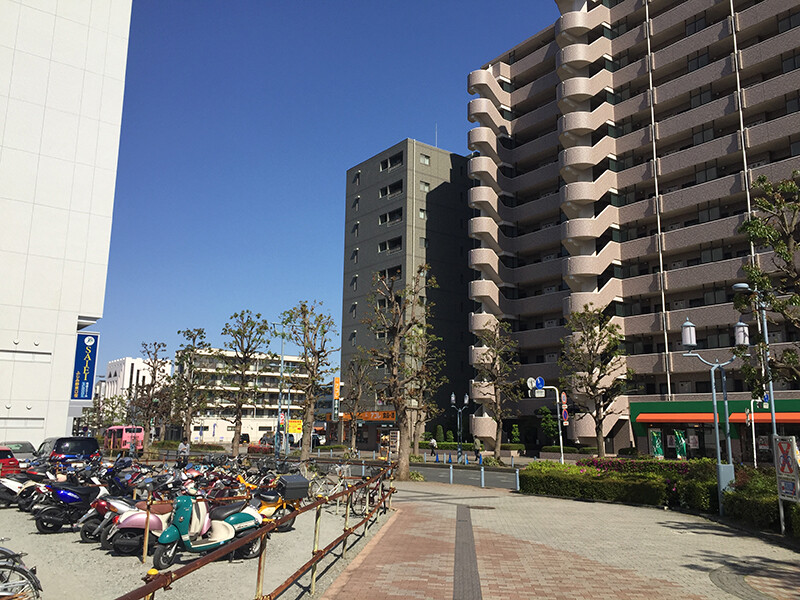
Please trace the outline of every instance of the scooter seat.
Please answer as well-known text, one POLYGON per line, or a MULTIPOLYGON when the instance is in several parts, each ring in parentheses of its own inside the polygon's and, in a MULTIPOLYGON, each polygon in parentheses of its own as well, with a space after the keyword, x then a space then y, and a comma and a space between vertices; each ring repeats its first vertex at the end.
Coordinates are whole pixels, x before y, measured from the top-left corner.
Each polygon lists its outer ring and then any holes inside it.
POLYGON ((14 473, 4 476, 8 479, 19 482, 24 482, 29 480, 30 479, 26 474, 22 473, 14 473))
POLYGON ((246 505, 246 501, 239 501, 229 504, 216 507, 210 511, 209 516, 212 521, 219 520, 223 520, 231 515, 241 511, 246 505))
POLYGON ((264 502, 269 503, 274 503, 280 498, 280 494, 277 491, 269 489, 271 490, 258 490, 253 496, 264 502))
MULTIPOLYGON (((163 514, 167 514, 172 513, 173 507, 171 502, 167 503, 163 503, 160 501, 151 505, 150 510, 151 514, 155 514, 158 515, 163 514)), ((141 501, 136 503, 135 507, 140 510, 147 511, 147 501, 141 501)))
POLYGON ((94 486, 84 486, 60 483, 54 485, 54 487, 68 490, 80 496, 88 502, 94 500, 100 492, 100 487, 94 486))

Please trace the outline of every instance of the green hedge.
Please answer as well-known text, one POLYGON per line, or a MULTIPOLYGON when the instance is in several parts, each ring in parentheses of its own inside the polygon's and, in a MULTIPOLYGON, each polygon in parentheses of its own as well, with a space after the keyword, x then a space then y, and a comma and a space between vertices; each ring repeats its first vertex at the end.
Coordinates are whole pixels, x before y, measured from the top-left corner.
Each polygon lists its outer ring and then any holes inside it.
MULTIPOLYGON (((561 452, 561 446, 543 446, 540 451, 542 452, 559 453, 561 452)), ((578 449, 576 447, 564 446, 563 449, 564 453, 574 454, 578 453, 578 449)))
POLYGON ((577 474, 557 470, 539 471, 526 469, 520 472, 520 492, 527 494, 545 495, 572 498, 598 500, 660 506, 666 504, 667 496, 665 485, 660 478, 651 476, 622 476, 613 473, 577 474))
POLYGON ((723 500, 725 514, 728 518, 745 523, 759 529, 778 531, 780 522, 777 493, 766 495, 762 494, 757 495, 744 492, 734 491, 724 493, 723 500))

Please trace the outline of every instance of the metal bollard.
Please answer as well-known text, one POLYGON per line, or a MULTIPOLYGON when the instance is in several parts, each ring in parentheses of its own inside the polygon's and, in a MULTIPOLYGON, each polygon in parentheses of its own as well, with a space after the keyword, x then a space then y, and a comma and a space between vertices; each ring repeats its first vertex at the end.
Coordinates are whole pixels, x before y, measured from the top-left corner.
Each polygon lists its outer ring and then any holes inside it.
POLYGON ((321 451, 319 447, 318 446, 317 453, 318 459, 321 455, 321 451))
POLYGON ((333 455, 333 451, 334 450, 330 449, 330 456, 332 459, 333 455))
POLYGON ((484 480, 484 468, 482 465, 480 468, 480 487, 483 488, 485 487, 484 480))
POLYGON ((364 461, 362 461, 361 468, 361 476, 364 477, 365 475, 365 466, 364 461))
POLYGON ((516 469, 516 491, 520 491, 519 473, 519 469, 516 469))
POLYGON ((511 459, 511 468, 514 468, 514 457, 512 454, 511 459))
POLYGON ((426 464, 427 462, 427 452, 424 452, 423 455, 423 463, 426 464))
POLYGON ((452 484, 453 484, 453 468, 452 464, 450 464, 449 469, 449 483, 452 484))
POLYGON ((372 459, 375 460, 376 458, 376 454, 375 450, 373 450, 373 454, 372 459))

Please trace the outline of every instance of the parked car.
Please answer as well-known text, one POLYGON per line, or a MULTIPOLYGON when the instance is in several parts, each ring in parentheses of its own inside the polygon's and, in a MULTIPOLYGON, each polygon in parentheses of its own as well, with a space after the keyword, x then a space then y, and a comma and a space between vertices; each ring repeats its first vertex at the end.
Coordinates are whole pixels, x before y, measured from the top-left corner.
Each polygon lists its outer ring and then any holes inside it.
POLYGON ((87 460, 95 455, 100 456, 100 451, 97 439, 93 437, 52 437, 44 440, 37 451, 38 458, 46 458, 54 462, 58 462, 70 460, 81 459, 87 460))
POLYGON ((0 476, 5 476, 9 474, 20 472, 18 460, 15 458, 11 449, 5 446, 0 446, 0 476))
POLYGON ((249 433, 241 433, 240 436, 239 443, 242 444, 250 444, 250 438, 249 433))
POLYGON ((13 453, 15 458, 21 461, 25 461, 33 459, 36 455, 36 449, 29 441, 4 441, 0 442, 0 446, 8 447, 13 453))

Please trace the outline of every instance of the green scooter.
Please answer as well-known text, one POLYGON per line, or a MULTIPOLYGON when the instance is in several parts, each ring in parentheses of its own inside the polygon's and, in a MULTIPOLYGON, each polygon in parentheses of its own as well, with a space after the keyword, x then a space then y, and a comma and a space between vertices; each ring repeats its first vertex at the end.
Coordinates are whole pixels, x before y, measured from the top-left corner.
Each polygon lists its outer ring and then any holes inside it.
MULTIPOLYGON (((262 524, 262 516, 244 501, 216 507, 209 511, 205 499, 184 495, 177 497, 174 503, 171 525, 160 534, 153 556, 154 568, 161 570, 169 568, 173 563, 179 549, 193 553, 201 553, 214 550, 262 524)), ((261 548, 261 536, 237 551, 238 557, 248 559, 258 555, 261 548)))

